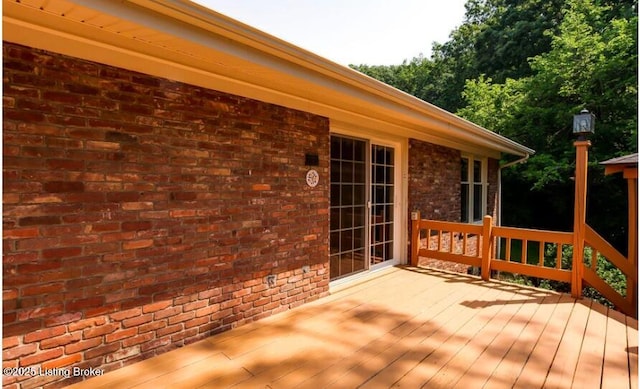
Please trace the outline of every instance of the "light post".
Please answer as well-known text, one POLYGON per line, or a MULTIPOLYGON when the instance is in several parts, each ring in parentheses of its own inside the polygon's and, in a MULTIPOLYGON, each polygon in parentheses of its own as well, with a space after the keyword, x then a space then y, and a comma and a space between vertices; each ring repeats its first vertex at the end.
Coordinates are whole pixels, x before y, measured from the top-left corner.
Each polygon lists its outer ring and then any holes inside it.
POLYGON ((588 149, 592 143, 587 138, 588 134, 594 133, 595 127, 595 116, 584 108, 578 115, 574 115, 573 124, 573 133, 578 135, 578 139, 573 143, 576 148, 575 187, 574 208, 573 264, 572 265, 572 296, 578 299, 582 294, 582 290, 584 250, 584 239, 586 227, 586 206, 587 184, 588 149))

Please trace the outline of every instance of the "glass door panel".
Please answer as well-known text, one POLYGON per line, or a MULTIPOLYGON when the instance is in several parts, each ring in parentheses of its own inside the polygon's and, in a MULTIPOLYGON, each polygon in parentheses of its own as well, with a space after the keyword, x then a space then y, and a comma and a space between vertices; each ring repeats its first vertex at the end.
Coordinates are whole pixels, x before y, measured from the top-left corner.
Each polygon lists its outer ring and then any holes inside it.
POLYGON ((394 206, 395 151, 393 147, 371 144, 366 141, 345 137, 331 136, 331 157, 330 222, 330 278, 333 280, 368 269, 372 266, 380 264, 394 259, 394 206))
POLYGON ((330 209, 330 278, 335 279, 367 269, 366 249, 367 245, 366 238, 367 214, 366 210, 367 188, 366 184, 367 166, 366 160, 367 150, 367 141, 343 137, 331 136, 331 186, 330 209))
POLYGON ((375 144, 371 146, 371 189, 372 197, 371 201, 370 234, 371 243, 370 252, 370 264, 375 265, 393 259, 394 245, 394 177, 395 173, 394 164, 394 148, 375 144))

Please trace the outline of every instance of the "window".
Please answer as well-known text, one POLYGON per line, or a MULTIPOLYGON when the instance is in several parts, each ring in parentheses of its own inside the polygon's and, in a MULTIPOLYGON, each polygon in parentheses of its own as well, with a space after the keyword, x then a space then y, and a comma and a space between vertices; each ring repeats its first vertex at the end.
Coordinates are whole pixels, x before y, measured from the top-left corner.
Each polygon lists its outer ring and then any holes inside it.
POLYGON ((463 156, 461 159, 461 221, 466 223, 473 222, 481 222, 486 212, 487 180, 487 164, 486 159, 482 159, 470 156, 463 156))

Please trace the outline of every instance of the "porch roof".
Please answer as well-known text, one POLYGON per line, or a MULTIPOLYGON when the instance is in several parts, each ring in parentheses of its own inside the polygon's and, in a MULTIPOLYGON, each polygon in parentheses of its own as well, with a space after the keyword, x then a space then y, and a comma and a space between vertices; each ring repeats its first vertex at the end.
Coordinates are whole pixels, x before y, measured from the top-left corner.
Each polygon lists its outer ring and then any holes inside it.
POLYGON ((563 294, 497 282, 484 282, 474 277, 420 268, 392 268, 365 276, 359 283, 352 283, 333 290, 330 296, 283 313, 214 336, 193 344, 77 384, 73 388, 233 387, 237 388, 288 387, 389 387, 393 386, 465 388, 596 387, 637 388, 638 344, 637 321, 589 300, 577 300, 563 294))
POLYGON ((613 174, 618 172, 622 172, 628 169, 635 169, 637 178, 638 158, 638 153, 635 153, 611 159, 601 162, 600 164, 605 166, 605 175, 613 174))
POLYGON ((524 156, 532 154, 533 150, 378 81, 194 3, 184 0, 24 0, 20 2, 3 0, 3 39, 13 42, 188 83, 286 106, 329 117, 333 128, 369 133, 374 132, 414 138, 482 155, 497 157, 502 153, 524 156))

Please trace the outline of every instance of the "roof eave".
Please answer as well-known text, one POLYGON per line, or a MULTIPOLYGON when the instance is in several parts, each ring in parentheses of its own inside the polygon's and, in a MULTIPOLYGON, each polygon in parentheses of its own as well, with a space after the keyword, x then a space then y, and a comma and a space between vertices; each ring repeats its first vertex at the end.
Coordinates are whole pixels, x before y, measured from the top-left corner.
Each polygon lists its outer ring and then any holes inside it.
MULTIPOLYGON (((318 85, 315 98, 285 90, 269 90, 271 84, 251 85, 250 80, 233 79, 198 66, 197 62, 185 57, 182 63, 169 53, 160 53, 156 47, 144 47, 143 42, 118 40, 110 36, 106 40, 91 42, 92 36, 86 31, 84 37, 74 37, 73 34, 86 26, 71 25, 70 21, 60 17, 47 27, 41 15, 32 15, 26 20, 19 20, 25 10, 21 5, 4 0, 5 36, 19 41, 24 34, 5 32, 10 28, 37 29, 39 34, 46 32, 62 37, 65 33, 63 26, 70 29, 64 38, 69 40, 76 39, 80 52, 90 60, 108 61, 117 66, 139 67, 132 70, 144 71, 143 61, 157 60, 168 69, 175 68, 183 74, 186 82, 198 83, 197 77, 212 79, 205 86, 214 85, 224 91, 225 85, 229 86, 227 91, 237 90, 238 86, 230 87, 235 82, 250 97, 312 111, 338 121, 368 121, 371 126, 382 124, 393 130, 395 126, 414 137, 462 149, 476 147, 521 156, 533 154, 533 150, 483 128, 347 67, 342 66, 270 35, 194 3, 182 0, 130 0, 122 2, 107 0, 73 0, 78 4, 107 14, 129 19, 160 31, 173 28, 172 33, 183 34, 183 39, 199 39, 206 43, 207 37, 215 38, 220 45, 241 45, 233 53, 261 62, 273 72, 278 71, 286 78, 308 79, 309 85, 318 85), (94 53, 86 48, 92 43, 106 51, 123 53, 129 56, 139 58, 141 62, 127 65, 127 61, 118 62, 109 55, 94 53), (341 104, 352 102, 353 106, 345 108, 327 97, 327 101, 320 101, 326 90, 336 91, 343 100, 341 104)), ((40 38, 38 44, 57 46, 53 51, 67 52, 66 44, 40 38)))

